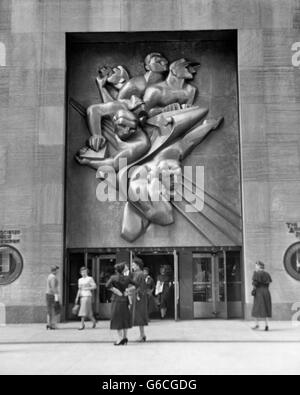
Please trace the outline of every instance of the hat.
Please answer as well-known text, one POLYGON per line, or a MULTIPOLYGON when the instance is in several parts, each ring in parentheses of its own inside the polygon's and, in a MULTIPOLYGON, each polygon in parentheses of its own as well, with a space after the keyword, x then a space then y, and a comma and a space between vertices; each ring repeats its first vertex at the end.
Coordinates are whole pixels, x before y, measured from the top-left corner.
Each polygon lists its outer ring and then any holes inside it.
POLYGON ((188 60, 184 58, 177 60, 173 62, 170 66, 170 71, 175 70, 179 67, 183 67, 182 68, 189 66, 196 68, 196 67, 200 67, 200 63, 198 62, 193 62, 188 60))
POLYGON ((265 269, 265 264, 263 262, 259 261, 257 261, 256 264, 258 266, 262 269, 265 269))

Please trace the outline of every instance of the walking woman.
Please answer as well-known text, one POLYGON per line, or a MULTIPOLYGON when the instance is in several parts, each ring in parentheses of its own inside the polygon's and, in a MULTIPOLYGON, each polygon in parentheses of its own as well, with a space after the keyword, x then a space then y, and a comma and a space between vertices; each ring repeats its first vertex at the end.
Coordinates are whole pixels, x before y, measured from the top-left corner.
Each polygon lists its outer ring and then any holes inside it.
POLYGON ((259 330, 259 320, 261 319, 265 320, 265 331, 269 331, 269 324, 268 319, 272 317, 272 302, 271 295, 269 289, 270 284, 272 283, 272 279, 269 273, 265 272, 265 264, 260 261, 256 263, 256 270, 253 276, 253 286, 254 288, 252 293, 254 297, 254 304, 253 308, 252 315, 256 320, 256 324, 254 330, 259 330))
POLYGON ((150 317, 152 313, 157 312, 157 306, 156 299, 154 296, 155 287, 155 283, 154 279, 150 276, 150 272, 149 268, 145 267, 144 268, 145 279, 147 287, 148 307, 149 320, 150 322, 150 317))
POLYGON ((132 281, 130 277, 125 275, 127 268, 126 263, 120 263, 115 265, 115 273, 109 280, 106 285, 107 289, 108 289, 113 293, 112 300, 111 315, 111 319, 110 330, 116 330, 118 335, 118 339, 115 345, 118 346, 127 345, 128 341, 128 329, 132 328, 131 321, 131 315, 129 307, 128 289, 132 281))
POLYGON ((132 318, 134 327, 139 327, 140 331, 140 335, 139 342, 146 342, 145 326, 148 326, 149 321, 148 306, 148 288, 146 282, 146 276, 143 271, 144 265, 143 261, 139 258, 135 257, 133 261, 132 267, 133 271, 133 282, 136 287, 133 303, 132 310, 132 318))
POLYGON ((158 296, 158 302, 160 307, 161 317, 162 319, 166 318, 168 310, 171 306, 172 296, 173 284, 170 273, 167 272, 167 268, 165 266, 161 266, 160 270, 160 274, 158 277, 156 287, 155 295, 158 296))
POLYGON ((93 278, 88 275, 88 269, 85 267, 81 267, 80 272, 82 278, 79 279, 78 284, 78 292, 76 298, 75 304, 80 304, 80 307, 78 315, 81 319, 81 326, 79 330, 85 330, 85 319, 88 318, 93 322, 93 328, 96 328, 97 323, 93 313, 92 306, 92 293, 97 287, 95 282, 93 278))

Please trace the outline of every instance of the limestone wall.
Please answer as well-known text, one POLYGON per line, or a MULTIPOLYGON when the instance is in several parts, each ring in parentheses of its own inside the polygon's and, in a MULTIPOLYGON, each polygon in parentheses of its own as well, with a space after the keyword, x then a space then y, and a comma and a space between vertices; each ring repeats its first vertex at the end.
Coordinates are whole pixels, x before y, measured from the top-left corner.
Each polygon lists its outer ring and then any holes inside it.
POLYGON ((284 316, 288 318, 289 305, 299 299, 299 284, 287 276, 283 270, 283 255, 287 247, 295 241, 294 236, 288 234, 285 222, 300 220, 300 137, 299 133, 300 69, 291 66, 292 44, 300 39, 300 0, 64 0, 0 0, 0 42, 5 45, 6 57, 0 44, 0 68, 0 227, 22 229, 22 241, 20 247, 25 263, 23 275, 12 285, 0 288, 0 301, 7 305, 7 321, 29 321, 42 319, 45 277, 50 264, 63 264, 64 143, 65 139, 65 32, 200 30, 238 29, 239 45, 239 64, 240 108, 243 192, 245 261, 247 286, 247 301, 250 302, 250 279, 253 261, 259 258, 265 261, 271 270, 274 279, 273 296, 275 303, 286 303, 284 316))

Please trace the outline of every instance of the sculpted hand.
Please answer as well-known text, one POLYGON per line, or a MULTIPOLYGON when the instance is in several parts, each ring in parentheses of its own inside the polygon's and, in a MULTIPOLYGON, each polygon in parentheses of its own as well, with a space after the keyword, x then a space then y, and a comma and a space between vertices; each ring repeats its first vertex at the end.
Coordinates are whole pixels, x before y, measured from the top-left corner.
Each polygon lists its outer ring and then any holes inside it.
POLYGON ((103 136, 97 135, 95 136, 91 136, 89 139, 89 144, 90 148, 97 152, 105 145, 106 141, 106 140, 103 136))
POLYGON ((107 75, 103 77, 97 77, 96 79, 97 83, 101 88, 105 87, 106 83, 107 85, 108 75, 107 75))
POLYGON ((75 160, 81 165, 88 165, 89 163, 89 162, 86 158, 82 158, 81 159, 80 154, 76 154, 78 155, 75 155, 75 160))

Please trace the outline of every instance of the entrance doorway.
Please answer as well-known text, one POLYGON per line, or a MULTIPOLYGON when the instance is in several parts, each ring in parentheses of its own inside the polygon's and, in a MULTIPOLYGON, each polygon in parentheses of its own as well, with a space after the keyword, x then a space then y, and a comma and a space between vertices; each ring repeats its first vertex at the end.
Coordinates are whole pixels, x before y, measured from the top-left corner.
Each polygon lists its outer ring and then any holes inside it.
POLYGON ((66 297, 67 301, 66 318, 71 320, 75 318, 72 314, 72 310, 78 289, 78 280, 80 276, 80 269, 83 265, 89 269, 89 273, 95 280, 97 288, 93 293, 93 310, 97 319, 102 320, 110 319, 111 298, 112 296, 111 292, 106 289, 106 283, 114 272, 114 266, 116 263, 116 254, 105 254, 89 252, 70 252, 68 255, 68 263, 67 278, 68 284, 66 297))
MULTIPOLYGON (((111 310, 111 293, 105 286, 107 281, 114 272, 115 263, 124 261, 131 262, 134 255, 139 256, 148 269, 156 287, 161 267, 165 267, 168 275, 169 290, 167 298, 165 299, 167 311, 166 318, 178 320, 180 315, 180 319, 198 319, 217 318, 221 319, 244 318, 243 303, 243 268, 240 249, 225 250, 220 248, 217 252, 207 251, 197 252, 191 249, 183 251, 169 250, 160 251, 150 250, 135 250, 134 253, 127 250, 112 250, 108 252, 101 250, 68 250, 64 286, 65 313, 64 317, 68 320, 73 320, 72 310, 78 289, 78 280, 80 276, 80 269, 83 265, 88 268, 98 287, 93 294, 93 309, 98 320, 110 320, 111 310)), ((158 306, 151 314, 150 319, 161 319, 161 311, 158 306)))
POLYGON ((176 289, 177 291, 176 282, 177 273, 176 266, 176 253, 142 253, 136 254, 144 261, 144 266, 148 268, 150 277, 154 280, 155 287, 151 296, 152 302, 150 305, 156 304, 156 308, 152 307, 150 310, 150 319, 177 319, 177 304, 176 289), (162 292, 158 295, 155 292, 158 281, 165 281, 161 289, 162 292))
POLYGON ((96 290, 94 292, 94 310, 96 317, 100 320, 106 320, 110 319, 111 315, 111 305, 112 293, 106 288, 106 284, 110 278, 115 272, 114 267, 116 263, 116 254, 89 254, 88 266, 97 286, 96 290))
MULTIPOLYGON (((78 280, 80 276, 80 269, 83 265, 88 268, 90 274, 96 282, 97 288, 93 293, 93 308, 96 318, 100 320, 109 320, 111 316, 111 303, 112 293, 106 288, 106 284, 109 279, 114 273, 114 267, 117 262, 117 252, 107 254, 99 252, 77 251, 68 251, 68 262, 66 274, 67 287, 66 288, 66 317, 69 321, 75 318, 72 314, 72 310, 78 289, 78 280)), ((164 267, 166 271, 167 282, 169 287, 168 292, 164 292, 163 300, 166 311, 166 319, 178 319, 179 290, 178 275, 178 258, 176 252, 162 253, 144 252, 135 253, 143 260, 145 266, 149 268, 149 273, 154 282, 155 287, 161 273, 161 268, 164 267)), ((156 300, 162 301, 162 297, 156 297, 154 290, 153 295, 152 312, 149 319, 161 319, 161 311, 156 300)), ((164 286, 164 291, 166 290, 166 286, 164 286)))
POLYGON ((243 318, 242 287, 242 277, 240 255, 240 251, 230 252, 221 251, 217 253, 205 253, 193 254, 193 291, 194 313, 194 318, 219 318, 223 319, 232 318, 243 318))

